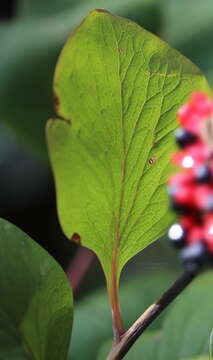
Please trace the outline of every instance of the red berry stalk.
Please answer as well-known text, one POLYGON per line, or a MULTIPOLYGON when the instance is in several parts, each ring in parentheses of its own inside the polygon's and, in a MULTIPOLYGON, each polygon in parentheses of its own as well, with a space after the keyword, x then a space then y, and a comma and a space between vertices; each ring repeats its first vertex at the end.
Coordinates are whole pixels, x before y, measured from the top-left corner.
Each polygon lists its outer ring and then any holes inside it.
POLYGON ((173 224, 169 230, 169 238, 174 245, 181 248, 181 257, 182 261, 187 268, 199 268, 206 260, 213 259, 213 132, 211 133, 213 125, 213 100, 208 98, 204 93, 196 92, 192 94, 189 102, 180 108, 178 114, 178 118, 180 126, 175 132, 176 141, 179 146, 180 150, 173 155, 172 160, 174 163, 182 168, 181 172, 171 176, 168 182, 168 191, 171 201, 171 206, 179 215, 179 223, 173 224))

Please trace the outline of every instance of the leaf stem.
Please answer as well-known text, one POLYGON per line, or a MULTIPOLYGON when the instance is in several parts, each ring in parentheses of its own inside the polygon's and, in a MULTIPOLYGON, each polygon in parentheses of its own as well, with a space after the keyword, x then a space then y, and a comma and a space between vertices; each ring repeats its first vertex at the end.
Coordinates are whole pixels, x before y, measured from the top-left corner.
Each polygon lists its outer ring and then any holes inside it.
POLYGON ((112 275, 112 281, 111 288, 109 292, 110 301, 112 310, 113 334, 114 332, 114 344, 118 344, 120 341, 122 336, 125 332, 124 328, 123 323, 120 306, 118 291, 118 286, 115 272, 113 270, 112 275))
POLYGON ((150 306, 148 308, 133 324, 121 337, 119 342, 113 345, 112 349, 107 358, 107 360, 119 360, 123 358, 135 342, 144 331, 161 313, 193 280, 197 273, 197 269, 189 269, 184 272, 158 300, 150 306))
POLYGON ((112 314, 113 331, 114 339, 114 345, 119 343, 121 339, 121 336, 125 333, 121 312, 119 298, 118 284, 117 263, 117 257, 119 241, 120 237, 117 224, 116 222, 115 227, 115 245, 113 250, 111 268, 111 280, 108 286, 109 299, 111 304, 112 314))

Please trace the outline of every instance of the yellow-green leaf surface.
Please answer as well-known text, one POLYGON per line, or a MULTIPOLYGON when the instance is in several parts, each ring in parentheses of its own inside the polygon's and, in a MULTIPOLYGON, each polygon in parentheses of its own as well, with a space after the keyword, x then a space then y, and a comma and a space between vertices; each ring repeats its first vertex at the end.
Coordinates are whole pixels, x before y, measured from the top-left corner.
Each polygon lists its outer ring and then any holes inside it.
POLYGON ((171 216, 168 211, 168 202, 165 187, 165 182, 170 171, 169 159, 174 146, 173 131, 176 126, 176 111, 194 89, 210 91, 206 81, 197 67, 179 53, 158 38, 131 21, 117 17, 102 9, 98 9, 89 13, 68 40, 60 56, 55 75, 54 88, 59 116, 67 120, 58 119, 50 121, 47 126, 48 146, 56 183, 58 208, 61 225, 67 237, 95 251, 101 262, 108 281, 114 268, 118 278, 123 266, 129 259, 165 232, 171 220, 171 216))

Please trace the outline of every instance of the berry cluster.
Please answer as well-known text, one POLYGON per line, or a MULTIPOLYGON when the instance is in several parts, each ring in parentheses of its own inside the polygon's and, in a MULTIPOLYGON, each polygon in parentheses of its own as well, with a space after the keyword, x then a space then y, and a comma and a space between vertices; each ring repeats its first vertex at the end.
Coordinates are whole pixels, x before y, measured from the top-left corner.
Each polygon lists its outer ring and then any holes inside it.
POLYGON ((175 134, 177 143, 180 150, 173 155, 172 161, 183 169, 181 172, 171 176, 168 182, 168 191, 171 201, 171 206, 179 215, 179 223, 173 224, 169 230, 169 238, 174 245, 181 248, 181 258, 183 263, 187 266, 199 267, 207 258, 213 258, 213 148, 210 141, 205 140, 212 135, 208 133, 208 128, 213 122, 213 100, 209 99, 205 94, 199 92, 195 92, 188 103, 181 107, 178 113, 178 118, 180 125, 175 134))

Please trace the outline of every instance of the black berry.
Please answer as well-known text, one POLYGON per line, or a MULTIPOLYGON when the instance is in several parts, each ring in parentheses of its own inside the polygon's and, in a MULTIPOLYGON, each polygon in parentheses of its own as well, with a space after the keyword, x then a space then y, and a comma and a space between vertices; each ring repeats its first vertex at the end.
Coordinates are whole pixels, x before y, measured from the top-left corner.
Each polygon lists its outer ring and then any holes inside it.
POLYGON ((202 164, 196 169, 195 178, 196 182, 201 183, 211 183, 212 177, 211 171, 208 165, 206 164, 202 164))
POLYGON ((187 214, 190 210, 189 206, 181 204, 178 203, 174 198, 175 197, 171 197, 170 200, 170 208, 176 212, 180 214, 187 214))
POLYGON ((176 141, 178 145, 182 148, 197 141, 197 137, 192 133, 191 132, 186 130, 182 128, 178 128, 175 133, 176 141))
POLYGON ((207 254, 206 252, 206 248, 203 242, 197 242, 195 243, 185 247, 181 252, 180 257, 181 255, 181 260, 184 265, 189 268, 191 267, 198 268, 203 264, 206 259, 207 254))

